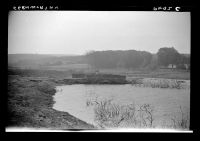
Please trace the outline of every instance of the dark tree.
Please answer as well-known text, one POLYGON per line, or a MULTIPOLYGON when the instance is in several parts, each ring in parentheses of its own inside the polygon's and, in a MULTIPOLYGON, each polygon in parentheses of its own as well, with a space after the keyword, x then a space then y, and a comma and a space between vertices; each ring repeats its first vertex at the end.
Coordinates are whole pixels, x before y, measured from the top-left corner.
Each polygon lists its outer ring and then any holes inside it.
POLYGON ((176 65, 180 62, 180 58, 181 56, 176 49, 172 48, 174 47, 170 48, 164 47, 165 48, 160 48, 157 54, 158 58, 158 64, 161 65, 166 66, 170 64, 174 65, 175 63, 176 65))
POLYGON ((96 68, 124 68, 133 69, 147 66, 151 61, 152 57, 152 54, 148 52, 142 51, 131 50, 123 51, 114 51, 108 50, 110 51, 96 51, 88 52, 86 55, 87 60, 90 65, 96 68))

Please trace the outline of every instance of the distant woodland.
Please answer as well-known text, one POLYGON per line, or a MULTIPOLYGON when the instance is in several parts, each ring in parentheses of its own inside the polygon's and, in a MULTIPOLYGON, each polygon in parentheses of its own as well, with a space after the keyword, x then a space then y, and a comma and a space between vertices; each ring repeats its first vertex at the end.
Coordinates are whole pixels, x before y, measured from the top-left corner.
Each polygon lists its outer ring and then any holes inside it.
POLYGON ((92 68, 101 69, 114 69, 118 68, 135 69, 155 69, 161 67, 166 67, 170 65, 176 65, 176 68, 181 69, 185 69, 185 65, 186 63, 189 67, 190 65, 190 54, 182 54, 177 51, 174 47, 162 47, 164 48, 160 48, 156 54, 151 54, 150 52, 144 51, 128 50, 124 51, 120 50, 115 51, 111 50, 103 51, 91 51, 85 54, 86 55, 72 56, 60 56, 52 55, 30 54, 9 54, 8 57, 8 66, 11 67, 16 66, 14 67, 27 66, 62 66, 72 64, 87 64, 92 68))
POLYGON ((184 69, 185 64, 189 65, 190 63, 190 55, 182 54, 180 54, 174 47, 170 48, 164 47, 166 48, 160 48, 157 53, 158 54, 152 54, 148 52, 144 51, 129 50, 125 51, 92 51, 86 54, 87 62, 92 66, 96 68, 120 68, 135 69, 139 68, 154 69, 160 66, 166 67, 171 64, 171 65, 175 65, 178 67, 176 68, 184 69))

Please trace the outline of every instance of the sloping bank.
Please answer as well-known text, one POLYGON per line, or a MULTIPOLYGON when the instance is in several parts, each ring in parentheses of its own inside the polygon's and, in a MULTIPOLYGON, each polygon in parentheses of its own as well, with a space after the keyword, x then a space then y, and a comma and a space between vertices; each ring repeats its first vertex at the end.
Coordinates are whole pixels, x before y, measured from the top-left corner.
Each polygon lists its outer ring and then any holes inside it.
POLYGON ((53 98, 53 96, 56 92, 55 88, 56 84, 47 80, 43 80, 39 82, 35 81, 31 81, 28 77, 23 77, 16 75, 10 75, 8 78, 8 114, 8 118, 7 127, 24 127, 37 128, 60 129, 94 129, 95 127, 85 122, 80 120, 66 112, 64 112, 58 111, 52 108, 54 103, 53 98))

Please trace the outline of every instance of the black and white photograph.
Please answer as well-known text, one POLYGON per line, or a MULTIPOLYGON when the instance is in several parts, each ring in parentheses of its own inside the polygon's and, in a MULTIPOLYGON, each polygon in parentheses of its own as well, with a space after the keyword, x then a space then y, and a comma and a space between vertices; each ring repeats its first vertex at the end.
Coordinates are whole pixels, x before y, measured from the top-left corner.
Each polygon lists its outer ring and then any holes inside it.
POLYGON ((96 132, 99 131, 123 131, 128 132, 147 131, 154 132, 170 131, 174 132, 183 131, 190 132, 190 101, 191 97, 190 92, 190 65, 191 43, 191 12, 135 11, 36 11, 13 11, 9 11, 8 18, 8 93, 7 91, 8 122, 6 128, 7 131, 14 131, 18 130, 25 131, 40 130, 55 131, 65 131, 76 130, 96 132))

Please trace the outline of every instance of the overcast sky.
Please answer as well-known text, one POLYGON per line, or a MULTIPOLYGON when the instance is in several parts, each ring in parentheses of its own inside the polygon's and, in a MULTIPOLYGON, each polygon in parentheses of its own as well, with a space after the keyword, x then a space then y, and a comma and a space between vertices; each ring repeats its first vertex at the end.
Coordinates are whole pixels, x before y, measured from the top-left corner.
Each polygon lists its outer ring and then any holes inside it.
POLYGON ((27 53, 50 54, 83 54, 92 50, 129 50, 131 49, 144 51, 148 51, 152 53, 157 53, 158 49, 162 47, 173 47, 181 53, 190 53, 190 12, 152 12, 130 11, 16 11, 10 13, 8 27, 8 54, 19 53, 27 53))

